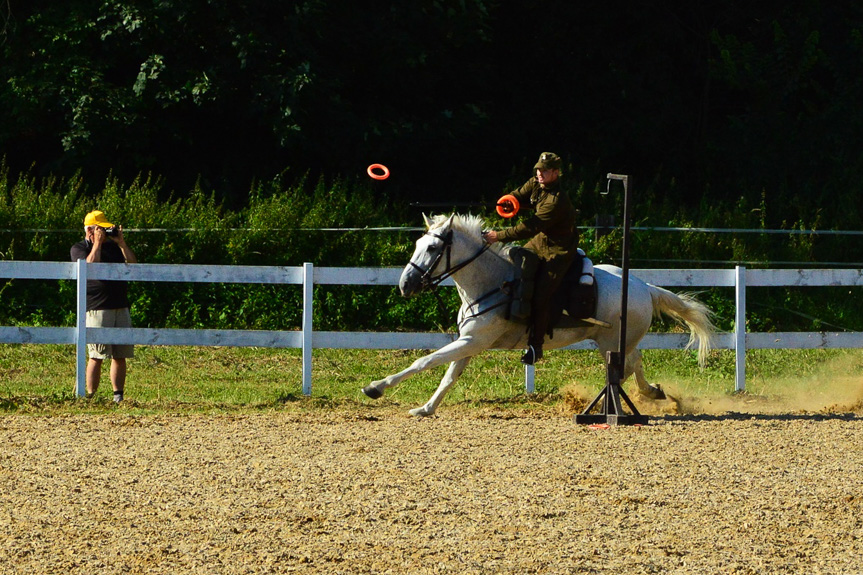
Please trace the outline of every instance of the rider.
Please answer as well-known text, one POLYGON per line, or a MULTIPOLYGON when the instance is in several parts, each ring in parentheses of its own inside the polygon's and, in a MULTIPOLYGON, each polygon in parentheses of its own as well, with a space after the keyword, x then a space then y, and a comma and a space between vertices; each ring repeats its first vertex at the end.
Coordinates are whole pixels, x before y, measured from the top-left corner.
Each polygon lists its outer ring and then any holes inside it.
POLYGON ((561 158, 553 152, 543 152, 534 167, 535 175, 512 194, 522 204, 529 202, 534 214, 514 226, 503 230, 484 232, 483 237, 490 244, 499 241, 513 241, 531 238, 525 246, 540 257, 532 304, 532 317, 527 348, 521 358, 522 364, 531 365, 543 357, 543 341, 548 328, 551 296, 560 284, 569 266, 576 257, 579 237, 576 222, 577 213, 571 201, 561 188, 560 181, 561 158))

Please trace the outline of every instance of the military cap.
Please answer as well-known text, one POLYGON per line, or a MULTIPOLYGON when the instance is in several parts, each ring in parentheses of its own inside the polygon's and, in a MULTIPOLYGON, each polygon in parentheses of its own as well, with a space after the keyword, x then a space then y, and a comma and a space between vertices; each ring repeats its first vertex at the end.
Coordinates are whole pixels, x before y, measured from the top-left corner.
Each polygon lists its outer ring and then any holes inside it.
POLYGON ((557 154, 550 152, 543 152, 534 167, 534 170, 560 169, 562 163, 561 159, 557 154))

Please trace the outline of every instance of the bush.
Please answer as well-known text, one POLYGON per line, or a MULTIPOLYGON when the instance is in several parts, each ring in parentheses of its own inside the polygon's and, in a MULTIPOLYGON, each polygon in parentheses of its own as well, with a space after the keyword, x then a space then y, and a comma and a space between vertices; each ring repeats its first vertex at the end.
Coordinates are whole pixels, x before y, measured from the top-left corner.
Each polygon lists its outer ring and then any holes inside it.
MULTIPOLYGON (((126 229, 128 241, 142 263, 182 263, 204 265, 297 266, 309 261, 318 266, 403 267, 412 253, 416 231, 364 229, 420 226, 420 215, 374 191, 365 181, 341 179, 309 181, 307 173, 288 183, 284 174, 251 187, 246 205, 233 212, 198 185, 182 198, 163 192, 164 182, 150 175, 138 177, 127 186, 112 176, 94 193, 79 176, 67 180, 23 174, 13 183, 4 164, 0 164, 0 259, 68 261, 69 247, 82 237, 82 215, 98 208, 126 229)), ((656 180, 638 193, 634 212, 639 215, 633 226, 742 228, 763 229, 764 234, 632 231, 632 267, 729 267, 739 263, 750 267, 815 266, 820 255, 833 264, 858 252, 854 237, 767 234, 767 200, 764 194, 757 206, 742 198, 735 205, 703 204, 692 213, 659 198, 658 190, 675 184, 656 180)), ((197 284, 137 282, 130 286, 133 317, 136 326, 226 329, 298 329, 301 323, 301 295, 299 287, 245 284, 197 284)), ((407 300, 400 297, 395 287, 353 286, 321 286, 315 289, 315 327, 328 330, 454 330, 458 298, 454 290, 441 289, 441 299, 429 294, 407 300)), ((755 288, 748 294, 750 330, 863 329, 863 304, 844 288, 755 288)), ((72 325, 74 321, 75 283, 70 281, 6 280, 0 287, 0 325, 72 325)), ((598 194, 604 182, 573 181, 566 179, 567 191, 582 211, 582 226, 594 225, 585 212, 622 214, 622 194, 598 194)), ((619 229, 599 239, 589 228, 582 233, 582 246, 596 263, 620 263, 621 235, 619 229)), ((700 295, 717 313, 720 328, 733 328, 734 290, 716 287, 700 295)), ((822 225, 817 214, 812 222, 797 222, 788 229, 816 229, 822 225)), ((488 226, 501 227, 501 221, 488 209, 488 226)))

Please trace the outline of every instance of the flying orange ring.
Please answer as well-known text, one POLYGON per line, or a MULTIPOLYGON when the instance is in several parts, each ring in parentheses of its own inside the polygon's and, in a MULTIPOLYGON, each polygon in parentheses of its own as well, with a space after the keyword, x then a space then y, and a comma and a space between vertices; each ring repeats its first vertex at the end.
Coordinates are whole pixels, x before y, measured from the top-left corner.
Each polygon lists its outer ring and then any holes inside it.
POLYGON ((388 178, 390 174, 389 169, 385 166, 378 163, 374 163, 369 166, 367 170, 368 175, 372 178, 378 180, 384 180, 388 178), (383 172, 378 174, 378 171, 383 172))
POLYGON ((496 204, 496 210, 499 215, 504 218, 512 218, 517 214, 520 208, 520 204, 517 198, 511 194, 508 194, 501 197, 496 204))

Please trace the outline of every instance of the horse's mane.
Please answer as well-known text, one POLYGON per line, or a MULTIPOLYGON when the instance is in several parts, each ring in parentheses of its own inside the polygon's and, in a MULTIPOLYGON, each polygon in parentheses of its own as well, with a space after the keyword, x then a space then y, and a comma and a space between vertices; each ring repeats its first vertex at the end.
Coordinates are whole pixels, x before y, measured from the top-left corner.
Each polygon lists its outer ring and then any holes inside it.
MULTIPOLYGON (((462 232, 467 236, 481 238, 484 225, 483 219, 479 216, 469 214, 465 215, 457 213, 453 214, 452 228, 462 232)), ((435 215, 430 218, 431 224, 428 229, 431 230, 441 226, 451 217, 447 215, 435 215)), ((498 242, 488 247, 488 250, 498 253, 503 249, 504 245, 498 242)))

